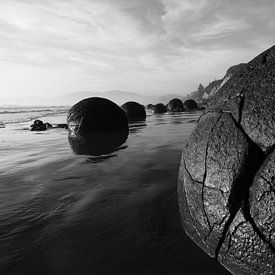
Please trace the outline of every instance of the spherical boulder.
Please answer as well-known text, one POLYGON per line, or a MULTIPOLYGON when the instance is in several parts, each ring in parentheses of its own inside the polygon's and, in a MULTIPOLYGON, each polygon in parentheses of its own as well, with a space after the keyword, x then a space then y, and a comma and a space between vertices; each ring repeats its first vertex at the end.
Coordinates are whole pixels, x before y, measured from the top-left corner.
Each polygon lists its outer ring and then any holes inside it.
POLYGON ((128 131, 128 121, 125 112, 117 105, 111 101, 105 98, 95 97, 91 97, 83 100, 72 106, 69 111, 67 117, 67 122, 70 133, 83 135, 84 134, 97 133, 101 132, 128 131))
POLYGON ((166 113, 167 111, 167 109, 165 105, 161 103, 157 103, 159 104, 154 105, 152 111, 153 113, 157 114, 166 113))
POLYGON ((129 130, 128 127, 128 121, 125 112, 117 105, 108 99, 96 97, 92 97, 83 100, 72 106, 68 113, 67 117, 69 133, 68 138, 72 150, 77 154, 85 154, 98 156, 104 154, 108 154, 114 151, 127 140, 129 130))
POLYGON ((167 110, 170 112, 180 112, 184 111, 183 103, 180 99, 176 98, 175 98, 171 100, 170 100, 167 106, 167 110))
POLYGON ((200 118, 195 129, 188 139, 183 151, 178 180, 178 193, 180 213, 183 227, 188 236, 209 255, 217 260, 233 274, 274 274, 275 266, 275 137, 275 111, 274 107, 275 97, 275 45, 251 61, 240 70, 234 73, 230 78, 214 96, 208 107, 200 118))
POLYGON ((145 120, 146 118, 146 113, 144 107, 140 104, 136 102, 131 101, 124 103, 121 107, 124 111, 129 121, 145 120))
POLYGON ((197 110, 198 107, 196 101, 191 99, 184 101, 183 106, 186 111, 190 111, 197 110))

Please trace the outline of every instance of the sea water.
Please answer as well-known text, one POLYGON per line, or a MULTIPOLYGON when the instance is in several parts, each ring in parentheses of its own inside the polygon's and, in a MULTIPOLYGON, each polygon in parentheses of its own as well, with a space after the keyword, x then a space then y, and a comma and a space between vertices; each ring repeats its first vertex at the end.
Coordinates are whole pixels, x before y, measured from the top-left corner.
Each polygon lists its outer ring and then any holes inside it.
POLYGON ((40 117, 44 122, 57 123, 66 123, 66 107, 53 109, 45 107, 40 114, 33 114, 37 109, 26 109, 18 115, 7 110, 0 112, 0 121, 5 121, 5 128, 0 128, 0 151, 1 155, 0 176, 0 274, 187 274, 227 274, 227 271, 198 248, 185 234, 180 223, 177 195, 177 180, 182 150, 185 142, 193 129, 200 112, 154 115, 148 112, 146 122, 131 123, 128 140, 115 151, 103 156, 79 155, 73 152, 68 141, 68 133, 66 129, 52 129, 42 132, 30 132, 29 127, 32 119, 40 117))

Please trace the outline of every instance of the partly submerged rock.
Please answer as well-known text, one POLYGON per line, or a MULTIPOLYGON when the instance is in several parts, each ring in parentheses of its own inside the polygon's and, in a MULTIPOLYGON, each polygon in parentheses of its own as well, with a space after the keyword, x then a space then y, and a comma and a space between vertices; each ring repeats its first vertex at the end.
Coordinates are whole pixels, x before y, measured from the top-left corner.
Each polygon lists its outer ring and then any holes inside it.
POLYGON ((124 130, 128 131, 128 121, 125 112, 117 105, 113 102, 107 99, 98 97, 91 97, 83 100, 72 106, 69 111, 67 117, 68 126, 70 133, 77 134, 85 134, 105 132, 124 131, 124 130))
POLYGON ((159 103, 153 106, 152 112, 156 114, 165 113, 167 112, 167 110, 166 106, 162 103, 159 103))
POLYGON ((198 107, 196 101, 191 99, 187 99, 189 100, 184 101, 183 106, 185 110, 186 111, 190 111, 197 110, 198 107))
POLYGON ((184 110, 183 103, 180 99, 176 98, 172 98, 174 99, 170 100, 167 106, 167 110, 170 112, 183 112, 184 110))
POLYGON ((82 154, 98 156, 104 154, 108 154, 113 152, 127 140, 129 130, 128 129, 128 121, 125 112, 117 105, 108 99, 95 97, 85 99, 72 106, 68 113, 67 119, 69 131, 68 138, 72 150, 77 154, 82 154))
POLYGON ((146 114, 145 109, 142 105, 138 103, 133 101, 129 101, 129 102, 124 103, 121 107, 124 111, 125 112, 128 119, 130 121, 145 120, 146 118, 146 114))
POLYGON ((30 125, 31 131, 44 131, 50 128, 52 128, 52 125, 49 123, 48 122, 44 123, 43 121, 39 120, 35 120, 31 126, 30 125))
POLYGON ((200 118, 196 128, 189 138, 183 151, 178 180, 178 192, 181 218, 184 229, 188 236, 208 254, 214 257, 230 271, 235 274, 274 274, 275 270, 275 125, 275 111, 274 107, 275 99, 275 45, 257 57, 237 71, 230 78, 214 97, 208 108, 200 118))

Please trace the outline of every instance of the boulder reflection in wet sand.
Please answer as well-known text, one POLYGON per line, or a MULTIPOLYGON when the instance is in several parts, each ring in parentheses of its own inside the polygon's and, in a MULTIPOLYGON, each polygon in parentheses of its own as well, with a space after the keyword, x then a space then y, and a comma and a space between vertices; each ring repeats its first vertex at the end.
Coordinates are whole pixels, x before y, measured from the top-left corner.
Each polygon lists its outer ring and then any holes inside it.
POLYGON ((118 131, 116 132, 93 133, 82 135, 74 135, 70 132, 68 137, 69 143, 74 153, 81 155, 89 155, 98 156, 112 153, 118 149, 124 143, 125 143, 128 137, 128 131, 118 131))

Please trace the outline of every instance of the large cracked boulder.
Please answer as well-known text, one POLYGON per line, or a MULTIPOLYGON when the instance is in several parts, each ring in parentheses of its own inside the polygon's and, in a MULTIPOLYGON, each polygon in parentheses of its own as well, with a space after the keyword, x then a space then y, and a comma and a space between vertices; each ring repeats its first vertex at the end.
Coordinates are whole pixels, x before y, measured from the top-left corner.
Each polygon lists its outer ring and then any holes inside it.
POLYGON ((275 274, 275 111, 275 45, 257 57, 237 71, 213 98, 208 108, 200 118, 196 128, 189 138, 183 151, 178 180, 178 192, 181 218, 183 227, 188 236, 209 255, 215 258, 231 272, 235 274, 275 274))

